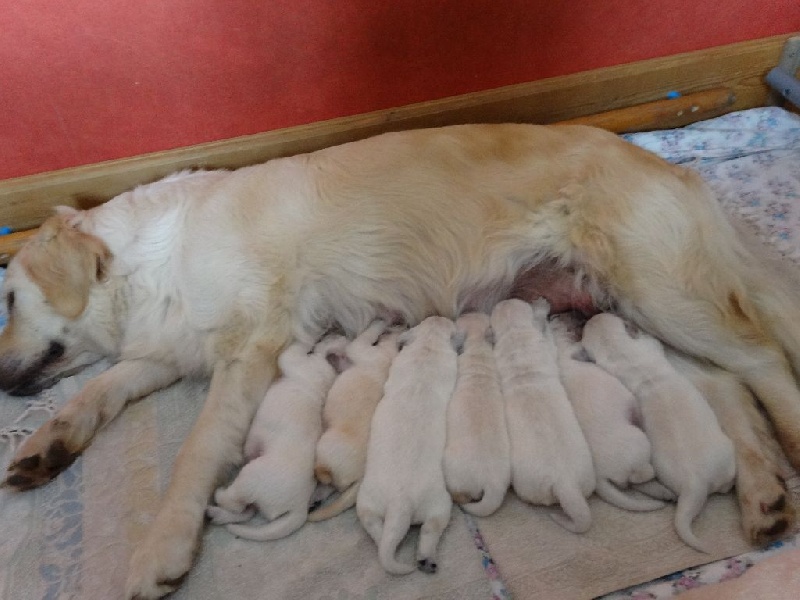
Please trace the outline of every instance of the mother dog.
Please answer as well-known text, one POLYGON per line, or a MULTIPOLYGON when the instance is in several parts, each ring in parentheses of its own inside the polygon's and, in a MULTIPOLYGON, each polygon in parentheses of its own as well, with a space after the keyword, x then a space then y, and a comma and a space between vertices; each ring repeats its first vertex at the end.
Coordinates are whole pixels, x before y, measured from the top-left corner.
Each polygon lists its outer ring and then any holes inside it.
POLYGON ((100 429, 129 403, 190 373, 211 374, 210 391, 197 422, 179 452, 169 488, 147 536, 132 555, 127 587, 128 598, 157 598, 173 590, 190 567, 198 542, 205 506, 225 467, 240 460, 247 427, 276 372, 276 356, 293 337, 310 344, 335 323, 354 336, 376 318, 401 315, 413 325, 432 313, 452 317, 469 310, 487 310, 511 294, 528 299, 544 294, 555 308, 612 307, 640 327, 686 353, 705 358, 740 377, 767 408, 781 444, 795 466, 800 466, 800 396, 792 373, 800 368, 800 317, 795 300, 740 241, 701 179, 605 132, 584 127, 513 125, 469 125, 391 134, 234 171, 181 173, 123 194, 86 213, 64 208, 47 222, 9 265, 4 290, 11 320, 0 338, 0 388, 27 395, 104 356, 117 362, 91 381, 18 450, 5 484, 22 490, 43 484, 69 465, 100 429))

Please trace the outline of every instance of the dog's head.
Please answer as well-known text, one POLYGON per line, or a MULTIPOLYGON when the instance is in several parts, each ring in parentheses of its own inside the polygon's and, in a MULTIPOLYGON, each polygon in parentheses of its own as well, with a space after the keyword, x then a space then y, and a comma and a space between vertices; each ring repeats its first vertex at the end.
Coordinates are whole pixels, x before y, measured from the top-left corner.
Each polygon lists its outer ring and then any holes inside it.
POLYGON ((60 378, 100 358, 99 348, 92 340, 89 308, 95 288, 105 281, 111 257, 109 250, 101 240, 77 229, 78 212, 65 210, 45 222, 35 237, 23 247, 9 265, 2 288, 2 298, 8 310, 8 322, 0 337, 0 389, 16 395, 33 394, 54 383, 60 378))

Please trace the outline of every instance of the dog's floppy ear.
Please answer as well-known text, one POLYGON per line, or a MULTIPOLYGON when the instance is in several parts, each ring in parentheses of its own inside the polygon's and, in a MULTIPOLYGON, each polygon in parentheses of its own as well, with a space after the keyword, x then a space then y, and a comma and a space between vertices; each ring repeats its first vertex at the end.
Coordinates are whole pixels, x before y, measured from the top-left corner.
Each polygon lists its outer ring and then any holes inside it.
POLYGON ((20 258, 31 279, 38 285, 46 299, 56 312, 70 319, 76 319, 85 309, 87 304, 91 287, 94 283, 105 281, 112 256, 108 248, 99 238, 77 230, 73 224, 77 211, 70 214, 58 214, 50 218, 41 226, 37 235, 28 245, 20 258))

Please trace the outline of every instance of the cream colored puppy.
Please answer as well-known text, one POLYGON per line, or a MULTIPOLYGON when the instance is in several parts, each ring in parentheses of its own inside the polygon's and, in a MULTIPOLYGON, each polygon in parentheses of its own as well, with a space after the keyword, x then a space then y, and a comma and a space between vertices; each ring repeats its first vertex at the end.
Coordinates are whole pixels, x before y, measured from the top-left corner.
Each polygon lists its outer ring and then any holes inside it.
POLYGON ((308 521, 321 521, 339 514, 355 504, 359 485, 364 473, 371 420, 377 405, 382 397, 385 384, 393 358, 397 355, 397 333, 391 333, 381 336, 386 330, 386 323, 382 320, 376 320, 344 349, 344 358, 350 364, 335 381, 328 394, 324 405, 323 420, 326 428, 317 445, 316 454, 315 475, 321 483, 333 486, 342 494, 329 504, 314 511, 308 517, 308 521))
POLYGON ((441 317, 428 317, 419 325, 400 336, 401 351, 393 362, 385 388, 385 395, 378 405, 372 420, 365 473, 357 498, 357 514, 362 524, 378 546, 380 562, 386 571, 395 574, 406 574, 415 570, 413 565, 399 562, 395 556, 396 550, 412 524, 422 523, 416 556, 418 569, 431 573, 436 571, 435 553, 440 538, 449 521, 452 503, 446 488, 442 464, 446 440, 447 406, 456 383, 457 371, 457 353, 454 346, 455 324, 451 320, 441 317))
POLYGON ((279 356, 278 363, 283 375, 268 391, 256 414, 245 444, 245 456, 250 459, 230 486, 218 489, 213 497, 217 506, 209 506, 206 512, 215 524, 227 524, 227 530, 239 537, 261 541, 272 540, 287 536, 304 525, 316 485, 313 472, 315 448, 322 431, 322 406, 325 396, 337 374, 327 359, 328 352, 345 346, 346 339, 339 336, 329 336, 317 345, 313 352, 309 354, 307 345, 295 341, 279 356), (255 515, 254 506, 270 522, 259 526, 235 524, 250 519, 255 515))
POLYGON ((635 397, 619 380, 590 361, 579 341, 580 333, 578 324, 569 315, 556 315, 551 321, 558 352, 558 361, 562 381, 591 451, 596 475, 596 492, 603 500, 621 508, 634 511, 647 511, 662 508, 664 503, 648 497, 624 492, 618 488, 650 481, 655 475, 651 460, 651 445, 644 432, 633 423, 640 421, 640 410, 635 397))
POLYGON ((617 316, 606 313, 594 316, 584 327, 582 343, 593 360, 624 383, 640 402, 644 428, 652 445, 652 462, 658 479, 678 496, 675 524, 678 534, 690 546, 702 552, 706 551, 691 529, 692 522, 702 509, 709 493, 730 491, 736 472, 734 450, 730 440, 722 431, 712 409, 697 389, 667 361, 661 342, 643 332, 636 332, 634 338, 629 334, 623 321, 617 316))
POLYGON ((547 320, 550 305, 543 298, 531 304, 515 299, 499 302, 492 313, 491 322, 495 335, 495 355, 505 403, 506 417, 511 446, 512 487, 522 499, 534 504, 549 505, 559 503, 567 516, 553 513, 553 519, 569 530, 577 533, 587 531, 591 525, 591 513, 586 499, 595 489, 595 475, 590 451, 559 376, 553 335, 547 320))
POLYGON ((511 480, 511 465, 510 448, 501 388, 493 351, 494 337, 490 324, 490 317, 483 313, 469 313, 458 318, 456 325, 459 332, 464 338, 462 351, 458 358, 458 376, 456 386, 448 407, 447 424, 447 440, 444 463, 445 480, 453 499, 469 512, 479 516, 488 516, 497 510, 502 503, 511 480))

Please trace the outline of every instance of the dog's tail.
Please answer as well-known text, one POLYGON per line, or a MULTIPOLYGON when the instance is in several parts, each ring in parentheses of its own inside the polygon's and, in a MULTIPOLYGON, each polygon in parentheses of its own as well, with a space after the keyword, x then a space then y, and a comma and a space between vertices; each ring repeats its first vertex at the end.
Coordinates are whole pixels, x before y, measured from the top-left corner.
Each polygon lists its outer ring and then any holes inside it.
POLYGON ((395 556, 397 548, 405 537, 411 524, 411 512, 409 507, 404 507, 390 506, 385 515, 382 535, 379 545, 379 559, 384 569, 391 574, 402 575, 409 574, 417 568, 410 564, 399 562, 395 556))
POLYGON ((501 505, 505 497, 506 492, 506 488, 497 488, 493 489, 484 489, 482 497, 477 501, 461 504, 461 508, 474 515, 484 517, 493 514, 501 505))
POLYGON ((332 502, 315 510, 308 515, 308 521, 312 522, 316 522, 329 519, 347 510, 355 505, 358 491, 361 481, 357 481, 346 489, 332 502))
POLYGON ((631 511, 651 511, 660 509, 665 506, 665 502, 648 497, 631 493, 627 493, 621 490, 610 481, 606 479, 598 479, 596 487, 596 492, 600 498, 609 503, 620 508, 631 511))
POLYGON ((691 525, 696 516, 700 513, 707 500, 707 491, 702 484, 692 483, 680 494, 678 499, 674 522, 677 533, 685 543, 700 552, 708 553, 708 551, 697 537, 692 533, 691 525))
POLYGON ((252 526, 254 525, 231 524, 225 525, 229 532, 238 537, 255 541, 268 541, 286 537, 301 527, 306 521, 307 513, 299 509, 295 509, 287 512, 264 525, 252 526))
POLYGON ((550 514, 551 518, 557 523, 569 531, 576 533, 584 533, 590 529, 592 522, 592 515, 587 501, 581 492, 577 485, 571 484, 563 487, 561 490, 556 489, 556 496, 563 510, 563 513, 555 512, 550 514))

